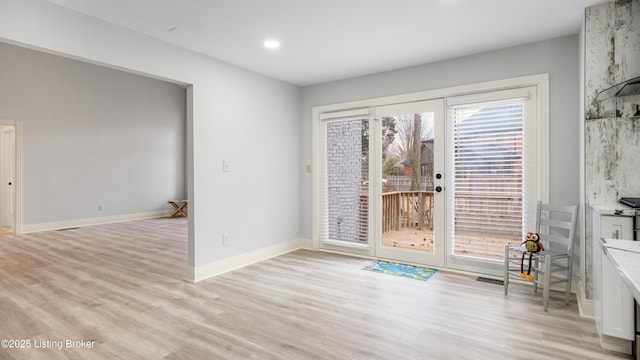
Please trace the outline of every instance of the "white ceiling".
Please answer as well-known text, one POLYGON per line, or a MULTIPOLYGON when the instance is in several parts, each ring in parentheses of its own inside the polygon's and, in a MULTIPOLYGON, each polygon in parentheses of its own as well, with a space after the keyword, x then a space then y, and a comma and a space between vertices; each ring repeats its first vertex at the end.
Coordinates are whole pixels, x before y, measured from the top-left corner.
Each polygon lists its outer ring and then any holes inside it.
POLYGON ((213 57, 244 68, 297 85, 304 86, 416 65, 578 33, 585 7, 608 0, 48 0, 48 1, 213 57), (277 38, 282 44, 278 50, 270 50, 262 47, 266 38, 277 38))

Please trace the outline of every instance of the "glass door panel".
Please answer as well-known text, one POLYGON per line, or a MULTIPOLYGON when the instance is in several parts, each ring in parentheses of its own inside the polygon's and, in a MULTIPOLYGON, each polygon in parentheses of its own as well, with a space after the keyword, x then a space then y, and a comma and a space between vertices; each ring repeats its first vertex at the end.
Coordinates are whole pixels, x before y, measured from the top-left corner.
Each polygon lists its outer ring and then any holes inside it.
POLYGON ((484 94, 479 102, 469 96, 464 102, 449 104, 447 163, 448 178, 447 189, 447 236, 449 247, 447 262, 448 267, 497 275, 501 274, 505 243, 515 245, 520 243, 529 222, 527 215, 527 191, 535 187, 526 176, 528 169, 535 169, 530 161, 533 148, 526 145, 532 142, 527 137, 527 112, 532 113, 527 103, 533 101, 534 93, 527 91, 527 97, 518 92, 511 95, 504 91, 484 94))
POLYGON ((368 220, 369 194, 368 179, 369 175, 368 144, 363 144, 364 132, 368 125, 368 119, 355 119, 343 121, 332 121, 327 124, 327 139, 326 148, 327 170, 326 175, 328 210, 328 239, 358 244, 368 244, 368 220))
POLYGON ((319 240, 319 248, 348 252, 364 255, 372 255, 370 243, 372 236, 372 229, 370 225, 370 208, 372 204, 369 195, 372 187, 369 181, 370 174, 369 143, 368 139, 371 120, 368 108, 320 114, 318 120, 318 153, 316 187, 318 219, 314 232, 319 240))
POLYGON ((375 111, 375 123, 379 124, 381 135, 380 153, 379 159, 381 166, 380 174, 381 192, 378 197, 380 204, 379 222, 382 227, 379 238, 376 242, 376 255, 381 257, 440 266, 444 266, 444 238, 439 234, 438 217, 438 207, 442 202, 436 189, 441 189, 444 182, 442 168, 443 142, 443 100, 433 100, 377 107, 375 111))

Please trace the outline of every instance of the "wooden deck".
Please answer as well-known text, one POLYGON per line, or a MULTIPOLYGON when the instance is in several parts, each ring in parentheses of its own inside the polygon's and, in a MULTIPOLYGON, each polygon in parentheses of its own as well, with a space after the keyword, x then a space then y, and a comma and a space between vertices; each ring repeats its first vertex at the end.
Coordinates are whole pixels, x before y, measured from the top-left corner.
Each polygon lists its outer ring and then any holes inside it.
MULTIPOLYGON (((433 209, 434 205, 433 196, 433 191, 396 191, 383 193, 382 210, 383 242, 385 246, 410 249, 418 251, 433 252, 433 209)), ((506 237, 462 234, 457 233, 454 240, 454 254, 459 255, 489 259, 501 260, 504 255, 504 244, 509 243, 516 246, 522 239, 506 237)), ((508 222, 504 219, 497 219, 498 223, 508 222)), ((510 212, 505 210, 507 218, 510 212)))
MULTIPOLYGON (((509 242, 509 239, 462 235, 458 235, 455 239, 455 244, 454 251, 456 255, 461 255, 489 259, 502 260, 504 253, 504 245, 509 242)), ((395 231, 390 231, 383 233, 383 246, 395 247, 427 252, 433 252, 433 248, 434 240, 432 231, 426 231, 407 228, 395 231)), ((520 243, 521 239, 512 239, 510 243, 516 245, 520 243)))

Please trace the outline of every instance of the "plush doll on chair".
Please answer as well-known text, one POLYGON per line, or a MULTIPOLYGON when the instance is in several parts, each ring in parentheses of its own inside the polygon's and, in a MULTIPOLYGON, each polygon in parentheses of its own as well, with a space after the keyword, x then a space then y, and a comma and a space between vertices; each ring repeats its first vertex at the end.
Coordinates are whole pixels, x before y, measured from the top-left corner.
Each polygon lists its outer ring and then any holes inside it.
POLYGON ((522 254, 521 265, 521 269, 520 276, 525 279, 532 281, 533 279, 533 275, 530 275, 531 267, 532 253, 536 253, 542 251, 544 251, 544 247, 539 238, 539 234, 534 232, 527 232, 525 239, 520 245, 524 246, 527 252, 522 254), (527 254, 529 255, 528 270, 526 274, 524 272, 524 259, 527 254))

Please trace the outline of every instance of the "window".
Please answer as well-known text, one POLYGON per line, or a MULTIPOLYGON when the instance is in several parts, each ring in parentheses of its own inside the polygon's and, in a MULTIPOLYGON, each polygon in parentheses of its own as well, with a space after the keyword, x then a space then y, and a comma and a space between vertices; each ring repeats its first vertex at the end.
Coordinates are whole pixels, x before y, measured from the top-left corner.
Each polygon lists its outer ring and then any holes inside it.
MULTIPOLYGON (((453 183, 455 191, 454 204, 454 230, 457 243, 465 237, 488 239, 519 239, 522 231, 524 174, 523 167, 523 131, 524 109, 523 100, 517 100, 485 103, 452 107, 453 121, 453 159, 453 183)), ((473 241, 471 246, 456 246, 455 254, 473 253, 486 257, 500 255, 499 251, 488 252, 488 241, 473 241)))
POLYGON ((448 196, 449 210, 448 232, 450 240, 450 255, 486 259, 501 260, 505 243, 520 243, 524 232, 532 228, 528 216, 537 199, 537 181, 536 170, 538 166, 536 136, 536 89, 531 87, 452 98, 448 99, 449 124, 448 171, 448 196))

